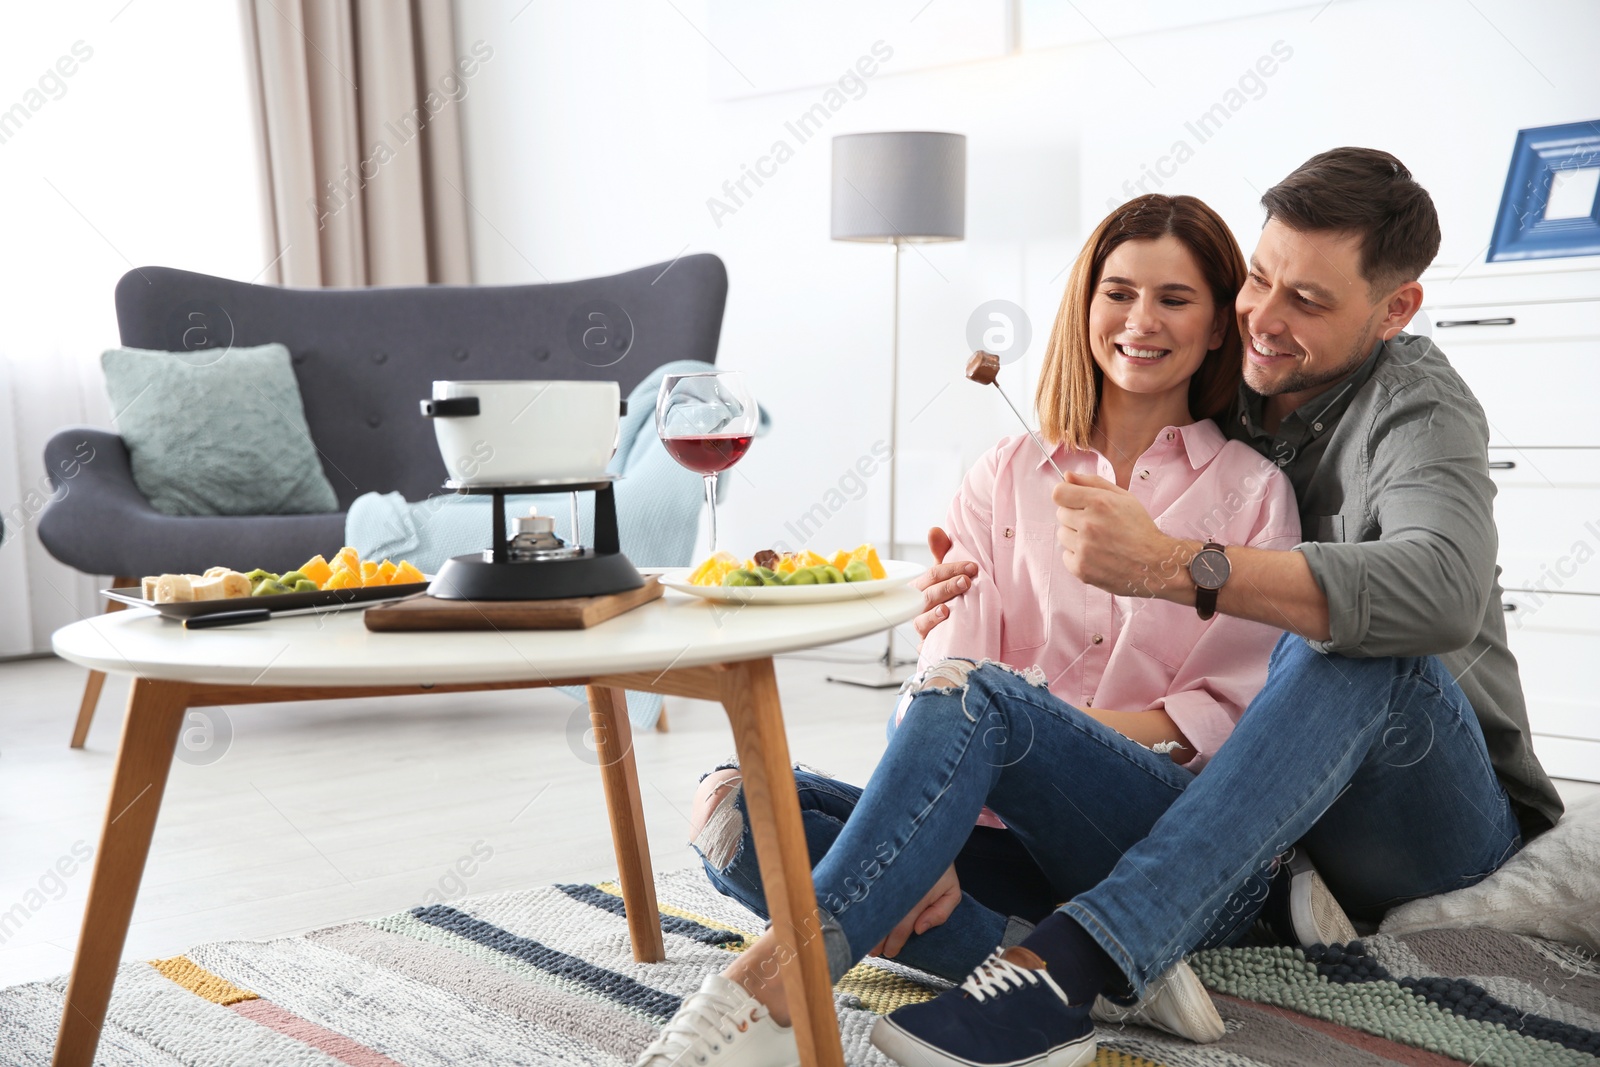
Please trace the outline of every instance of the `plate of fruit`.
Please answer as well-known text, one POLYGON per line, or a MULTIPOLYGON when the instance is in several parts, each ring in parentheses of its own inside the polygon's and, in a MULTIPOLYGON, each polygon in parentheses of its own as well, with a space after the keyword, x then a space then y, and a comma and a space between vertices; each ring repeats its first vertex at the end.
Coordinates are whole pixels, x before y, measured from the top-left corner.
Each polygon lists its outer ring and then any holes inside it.
POLYGON ((873 545, 865 543, 852 550, 842 549, 829 558, 810 550, 782 553, 766 549, 742 560, 726 552, 715 553, 695 567, 669 571, 660 576, 662 586, 710 600, 744 603, 812 603, 872 596, 909 583, 926 569, 915 563, 893 560, 881 561, 873 545))
POLYGON ((108 598, 131 606, 152 607, 166 617, 180 619, 252 608, 275 610, 337 608, 401 598, 425 591, 431 579, 407 561, 363 560, 354 547, 343 546, 331 561, 318 554, 291 572, 273 573, 260 568, 244 573, 225 567, 212 567, 203 574, 167 574, 143 577, 139 588, 115 588, 102 591, 108 598))

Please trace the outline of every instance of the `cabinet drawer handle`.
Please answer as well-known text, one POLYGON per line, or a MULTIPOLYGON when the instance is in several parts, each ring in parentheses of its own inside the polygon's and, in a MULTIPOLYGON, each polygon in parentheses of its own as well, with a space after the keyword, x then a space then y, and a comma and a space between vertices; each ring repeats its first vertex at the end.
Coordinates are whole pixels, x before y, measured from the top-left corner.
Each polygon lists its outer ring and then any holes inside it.
POLYGON ((1516 468, 1516 462, 1511 460, 1503 460, 1499 461, 1489 461, 1488 468, 1492 470, 1511 470, 1516 468))
POLYGON ((1436 323, 1437 328, 1465 327, 1470 326, 1507 326, 1515 324, 1516 320, 1514 317, 1497 317, 1493 318, 1462 320, 1442 320, 1436 323))
POLYGON ((1503 602, 1503 611, 1507 613, 1515 612, 1517 609, 1517 605, 1513 602, 1503 602))

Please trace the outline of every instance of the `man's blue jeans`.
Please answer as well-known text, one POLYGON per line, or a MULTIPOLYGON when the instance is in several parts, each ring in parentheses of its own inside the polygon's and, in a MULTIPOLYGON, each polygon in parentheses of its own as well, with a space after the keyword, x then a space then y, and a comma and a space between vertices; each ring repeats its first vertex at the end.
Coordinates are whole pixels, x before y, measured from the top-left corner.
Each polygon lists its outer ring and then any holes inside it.
MULTIPOLYGON (((837 827, 813 871, 819 907, 843 931, 850 963, 860 959, 904 917, 957 856, 984 804, 1005 820, 1077 919, 1123 970, 1136 994, 1189 950, 1225 943, 1254 917, 1280 855, 1300 842, 1351 917, 1373 919, 1400 902, 1473 884, 1493 871, 1521 845, 1518 825, 1490 764, 1476 717, 1453 679, 1433 657, 1355 659, 1319 653, 1287 634, 1274 649, 1266 684, 1205 771, 1196 776, 1097 722, 1009 667, 949 660, 929 674, 865 789, 851 802, 848 788, 801 792, 811 813, 825 792, 837 827)), ((1007 919, 965 898, 944 926, 909 940, 900 960, 946 977, 961 977, 1001 941, 1007 919)), ((760 891, 746 820, 743 839, 730 853, 705 857, 714 881, 749 904, 760 891)), ((808 813, 808 839, 820 824, 808 813)), ((836 977, 843 962, 830 947, 836 977)))

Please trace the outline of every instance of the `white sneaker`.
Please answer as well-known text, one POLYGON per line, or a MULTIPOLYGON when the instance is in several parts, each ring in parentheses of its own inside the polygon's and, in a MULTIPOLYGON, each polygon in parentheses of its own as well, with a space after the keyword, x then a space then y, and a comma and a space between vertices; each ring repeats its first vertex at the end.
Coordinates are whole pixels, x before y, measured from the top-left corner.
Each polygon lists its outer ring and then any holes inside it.
POLYGON ((1180 960, 1146 987, 1145 995, 1132 1006, 1119 1006, 1102 996, 1097 998, 1091 1010, 1091 1018, 1102 1023, 1130 1023, 1152 1027, 1198 1043, 1213 1043, 1226 1035, 1225 1027, 1206 989, 1186 962, 1180 960))
POLYGON ((637 1067, 799 1067, 798 1049, 792 1027, 781 1026, 772 1019, 769 1010, 746 991, 743 986, 717 973, 707 976, 699 991, 685 999, 679 1011, 636 1061, 637 1067))
POLYGON ((1358 939, 1359 935, 1303 849, 1296 848, 1288 862, 1291 875, 1289 906, 1290 918, 1300 946, 1345 944, 1358 939))

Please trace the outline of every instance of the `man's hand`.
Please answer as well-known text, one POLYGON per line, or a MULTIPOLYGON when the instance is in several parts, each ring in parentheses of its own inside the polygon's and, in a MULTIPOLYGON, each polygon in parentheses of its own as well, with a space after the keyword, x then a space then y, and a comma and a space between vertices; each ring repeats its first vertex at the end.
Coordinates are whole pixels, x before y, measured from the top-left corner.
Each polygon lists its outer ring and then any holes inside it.
POLYGON ((908 915, 871 951, 868 955, 896 957, 913 933, 920 934, 947 921, 956 906, 960 903, 962 895, 953 863, 908 915))
POLYGON ((1071 473, 1053 489, 1052 498, 1057 505, 1058 537, 1067 569, 1078 578, 1111 594, 1174 599, 1192 595, 1186 566, 1193 553, 1187 543, 1163 534, 1134 495, 1099 476, 1071 473))
POLYGON ((940 527, 931 527, 928 534, 928 543, 936 564, 916 580, 915 586, 924 592, 924 611, 912 621, 919 638, 925 638, 934 627, 948 617, 950 609, 944 605, 969 589, 978 572, 977 564, 969 561, 956 561, 946 564, 943 559, 952 546, 952 541, 940 527))

